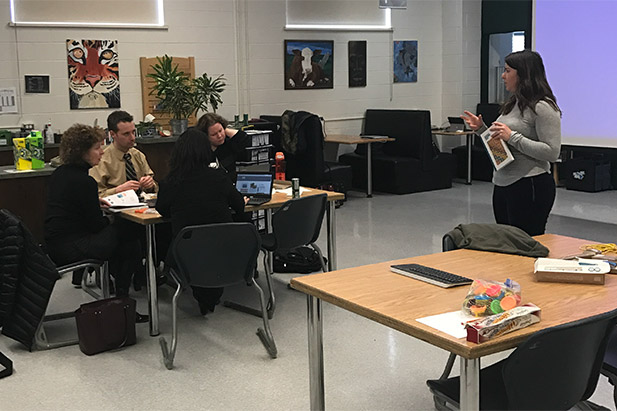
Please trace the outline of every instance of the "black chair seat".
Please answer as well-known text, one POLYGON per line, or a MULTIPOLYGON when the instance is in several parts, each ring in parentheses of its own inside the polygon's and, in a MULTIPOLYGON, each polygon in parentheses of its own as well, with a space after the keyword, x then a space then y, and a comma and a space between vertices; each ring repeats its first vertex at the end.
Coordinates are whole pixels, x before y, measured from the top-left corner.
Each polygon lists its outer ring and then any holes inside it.
MULTIPOLYGON (((507 395, 502 376, 503 366, 507 360, 503 360, 499 362, 483 369, 480 375, 480 409, 485 410, 504 410, 508 408, 507 395)), ((449 401, 458 404, 460 396, 460 376, 443 380, 428 380, 427 384, 432 391, 448 397, 449 401)))
MULTIPOLYGON (((579 402, 587 400, 595 390, 609 337, 614 329, 617 316, 617 309, 606 313, 541 330, 533 334, 513 351, 508 358, 480 371, 480 409, 545 410, 569 410, 579 402)), ((426 381, 433 394, 436 405, 447 407, 447 403, 460 404, 459 377, 426 381)))
POLYGON ((261 237, 261 248, 266 250, 269 251, 275 251, 276 249, 276 238, 274 234, 273 233, 269 233, 267 234, 262 234, 261 237))

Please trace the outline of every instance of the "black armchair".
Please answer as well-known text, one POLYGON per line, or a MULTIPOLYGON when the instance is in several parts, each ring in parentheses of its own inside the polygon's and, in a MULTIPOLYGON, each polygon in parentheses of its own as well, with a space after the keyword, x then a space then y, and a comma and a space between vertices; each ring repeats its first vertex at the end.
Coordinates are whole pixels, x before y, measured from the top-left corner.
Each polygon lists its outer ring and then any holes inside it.
POLYGON ((324 161, 324 133, 321 121, 318 115, 302 111, 296 112, 287 110, 282 116, 259 116, 263 119, 278 124, 279 130, 273 136, 273 141, 276 148, 285 153, 286 167, 286 179, 299 178, 301 185, 316 188, 326 185, 332 185, 335 190, 345 194, 352 186, 352 169, 347 165, 335 162, 324 161))
MULTIPOLYGON (((397 194, 404 194, 446 188, 450 188, 452 183, 452 169, 453 159, 451 153, 440 153, 432 140, 430 111, 424 110, 399 110, 371 109, 366 111, 363 130, 364 135, 382 135, 395 138, 393 142, 372 145, 372 173, 374 190, 397 194)), ((354 187, 365 188, 367 179, 367 170, 366 147, 359 144, 354 153, 340 155, 339 162, 352 166, 354 187)))

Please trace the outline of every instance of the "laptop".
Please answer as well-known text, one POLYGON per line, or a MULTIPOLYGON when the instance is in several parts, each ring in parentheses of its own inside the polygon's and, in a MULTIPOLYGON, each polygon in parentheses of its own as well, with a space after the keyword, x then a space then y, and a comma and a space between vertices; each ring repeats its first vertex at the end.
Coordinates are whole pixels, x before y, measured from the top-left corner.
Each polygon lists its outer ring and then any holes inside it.
POLYGON ((237 176, 236 188, 240 193, 249 198, 248 205, 259 205, 268 202, 272 198, 273 178, 272 173, 238 173, 237 176))
POLYGON ((461 131, 460 132, 466 131, 470 131, 466 125, 465 121, 462 118, 458 117, 448 117, 449 126, 447 127, 446 131, 453 132, 461 131))

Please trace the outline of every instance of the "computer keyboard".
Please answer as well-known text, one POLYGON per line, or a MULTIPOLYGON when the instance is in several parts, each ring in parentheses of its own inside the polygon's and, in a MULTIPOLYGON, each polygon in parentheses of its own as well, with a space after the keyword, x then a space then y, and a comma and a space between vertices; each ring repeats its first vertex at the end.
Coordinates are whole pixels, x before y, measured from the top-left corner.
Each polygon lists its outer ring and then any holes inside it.
POLYGON ((247 203, 249 205, 260 205, 270 201, 270 198, 257 198, 253 197, 252 199, 251 197, 247 203))
POLYGON ((418 264, 404 264, 400 265, 392 265, 390 268, 392 272, 422 281, 445 288, 448 288, 462 285, 471 284, 474 280, 451 273, 418 264))

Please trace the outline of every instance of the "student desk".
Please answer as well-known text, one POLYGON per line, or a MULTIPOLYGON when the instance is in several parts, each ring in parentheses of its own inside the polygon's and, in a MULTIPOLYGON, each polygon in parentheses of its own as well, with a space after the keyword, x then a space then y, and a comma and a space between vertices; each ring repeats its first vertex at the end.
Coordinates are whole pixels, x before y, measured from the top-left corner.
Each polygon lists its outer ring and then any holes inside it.
POLYGON ((380 138, 362 138, 361 136, 341 135, 327 135, 324 140, 325 143, 354 144, 367 144, 367 197, 372 197, 372 156, 371 143, 383 143, 391 141, 395 141, 395 139, 384 136, 380 138))
POLYGON ((455 136, 459 137, 465 135, 466 137, 467 161, 467 173, 466 184, 472 184, 472 154, 473 138, 476 132, 470 131, 456 131, 436 130, 432 130, 432 135, 437 136, 455 136))
MULTIPOLYGON (((159 335, 159 324, 158 301, 154 256, 154 228, 156 224, 165 221, 159 214, 145 214, 135 213, 134 209, 129 210, 124 210, 117 214, 119 216, 135 223, 146 226, 146 268, 147 286, 150 321, 150 335, 153 336, 159 335)), ((336 237, 335 200, 343 200, 345 194, 309 188, 310 192, 306 192, 301 196, 307 196, 325 193, 328 195, 327 222, 327 230, 328 266, 329 270, 336 270, 336 237)), ((246 206, 244 211, 249 211, 266 210, 267 228, 271 230, 272 210, 278 208, 291 198, 281 193, 274 193, 272 197, 271 201, 258 206, 246 206)), ((276 181, 275 187, 283 185, 290 185, 290 182, 280 182, 276 181)))
MULTIPOLYGON (((311 410, 325 409, 321 300, 325 301, 446 350, 460 356, 461 392, 461 410, 479 409, 479 377, 481 357, 516 347, 536 331, 603 313, 617 308, 617 280, 615 276, 607 275, 605 286, 593 285, 535 282, 533 272, 534 258, 462 249, 448 252, 410 258, 300 277, 291 280, 291 287, 307 294, 309 355, 310 391, 311 410), (492 279, 501 281, 510 278, 520 283, 522 290, 523 303, 533 302, 542 309, 541 322, 481 344, 470 343, 463 339, 458 339, 416 321, 424 317, 459 310, 469 287, 465 286, 445 289, 390 272, 390 264, 402 264, 414 262, 476 279, 492 279)), ((546 234, 535 238, 551 250, 549 256, 555 258, 580 253, 580 245, 593 242, 559 235, 546 234)))

